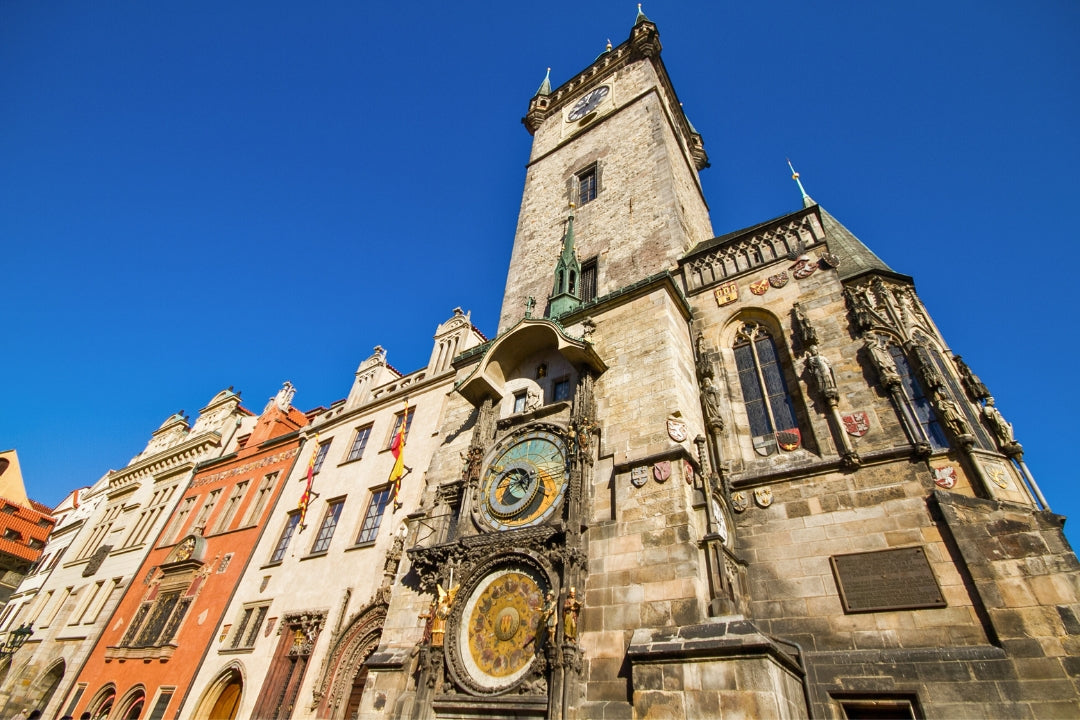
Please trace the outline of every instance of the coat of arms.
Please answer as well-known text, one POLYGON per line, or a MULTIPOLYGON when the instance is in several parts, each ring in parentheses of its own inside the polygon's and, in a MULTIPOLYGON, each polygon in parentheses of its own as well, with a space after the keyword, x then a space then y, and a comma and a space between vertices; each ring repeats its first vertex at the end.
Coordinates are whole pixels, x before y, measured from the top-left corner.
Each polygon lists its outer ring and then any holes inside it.
POLYGON ((990 480, 1003 489, 1008 489, 1009 483, 1006 468, 999 463, 988 462, 984 466, 986 473, 990 480))
POLYGON ((688 485, 693 483, 695 473, 693 465, 688 461, 684 460, 684 476, 688 485))
POLYGON ((685 441, 688 436, 686 422, 673 418, 667 419, 667 428, 669 436, 673 441, 681 443, 685 441))
POLYGON ((631 472, 631 483, 636 487, 640 488, 647 482, 648 476, 648 469, 644 466, 640 466, 632 469, 631 472))
POLYGON ((671 462, 666 460, 658 462, 653 465, 653 477, 658 483, 662 483, 668 480, 671 474, 671 462))
POLYGON ((834 268, 838 267, 840 263, 840 259, 836 254, 828 252, 821 252, 819 258, 819 267, 824 268, 834 268))
POLYGON ((742 513, 747 509, 749 504, 746 496, 742 491, 737 491, 731 495, 731 504, 735 512, 742 513))
POLYGON ((729 282, 720 286, 714 293, 718 306, 723 306, 734 302, 738 300, 738 287, 736 282, 729 282))
POLYGON ((753 294, 759 296, 765 294, 769 288, 769 284, 767 280, 761 280, 761 281, 750 283, 750 289, 753 294))
POLYGON ((808 258, 804 257, 799 259, 796 263, 789 268, 796 279, 803 279, 808 277, 814 273, 818 268, 818 264, 810 262, 808 258))
POLYGON ((776 432, 776 436, 777 442, 781 449, 787 451, 792 451, 798 448, 801 443, 801 432, 797 427, 792 429, 784 430, 776 432))
POLYGON ((865 411, 858 411, 850 414, 842 416, 842 422, 847 433, 855 437, 862 437, 867 433, 870 427, 869 419, 865 411))
POLYGON ((951 489, 956 485, 957 479, 955 467, 950 466, 938 468, 933 468, 933 477, 935 484, 944 489, 951 489))
POLYGON ((786 271, 775 275, 769 276, 768 281, 771 286, 778 289, 784 287, 789 281, 789 277, 786 271))
POLYGON ((760 507, 764 508, 769 507, 772 503, 773 497, 771 489, 772 488, 765 487, 761 488, 756 488, 753 493, 755 501, 760 507))

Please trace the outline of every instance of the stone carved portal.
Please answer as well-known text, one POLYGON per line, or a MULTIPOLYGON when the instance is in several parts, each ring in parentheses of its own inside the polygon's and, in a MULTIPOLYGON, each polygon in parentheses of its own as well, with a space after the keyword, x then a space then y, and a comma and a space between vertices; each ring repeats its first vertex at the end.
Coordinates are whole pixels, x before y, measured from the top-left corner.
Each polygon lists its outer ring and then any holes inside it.
POLYGON ((542 616, 545 596, 552 587, 546 573, 525 558, 508 558, 487 570, 479 573, 452 613, 447 644, 450 673, 456 684, 472 695, 496 695, 508 692, 543 671, 542 652, 546 631, 542 616))
POLYGON ((379 644, 387 608, 386 604, 378 603, 363 609, 354 616, 336 640, 328 654, 329 660, 326 671, 317 686, 317 692, 321 694, 318 704, 318 718, 346 718, 354 700, 359 703, 360 697, 352 697, 362 693, 366 672, 364 664, 379 644))

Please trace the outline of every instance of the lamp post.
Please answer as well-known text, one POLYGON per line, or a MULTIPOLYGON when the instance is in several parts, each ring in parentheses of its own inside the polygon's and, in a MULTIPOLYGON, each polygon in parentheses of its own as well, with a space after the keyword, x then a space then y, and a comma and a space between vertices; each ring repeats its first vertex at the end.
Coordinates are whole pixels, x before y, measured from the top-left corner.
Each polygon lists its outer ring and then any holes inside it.
POLYGON ((14 655, 23 645, 33 633, 33 629, 31 624, 23 624, 16 629, 8 632, 6 640, 0 646, 0 658, 14 655))

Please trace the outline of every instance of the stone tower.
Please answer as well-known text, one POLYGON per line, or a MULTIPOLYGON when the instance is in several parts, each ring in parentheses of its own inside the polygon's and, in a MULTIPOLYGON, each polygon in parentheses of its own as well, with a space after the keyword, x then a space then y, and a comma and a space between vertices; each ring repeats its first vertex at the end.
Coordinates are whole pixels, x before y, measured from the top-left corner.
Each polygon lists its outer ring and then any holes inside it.
POLYGON ((640 12, 628 39, 553 91, 545 78, 523 121, 534 138, 497 337, 454 358, 457 380, 445 412, 445 441, 430 463, 423 507, 410 517, 410 570, 390 606, 390 616, 427 618, 422 634, 401 624, 382 654, 377 689, 392 715, 412 717, 891 717, 1080 714, 1074 677, 1080 630, 1077 561, 1023 461, 1023 450, 986 388, 941 337, 908 276, 893 270, 804 192, 802 209, 714 238, 697 173, 707 165, 702 140, 682 112, 662 62, 657 27, 640 12), (415 685, 399 656, 417 640, 415 685))

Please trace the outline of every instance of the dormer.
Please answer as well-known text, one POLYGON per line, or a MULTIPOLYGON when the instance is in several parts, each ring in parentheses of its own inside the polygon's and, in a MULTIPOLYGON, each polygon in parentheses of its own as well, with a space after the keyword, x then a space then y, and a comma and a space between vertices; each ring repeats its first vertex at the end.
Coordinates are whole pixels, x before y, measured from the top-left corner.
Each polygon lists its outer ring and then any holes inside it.
POLYGON ((459 306, 453 309, 453 315, 446 321, 439 325, 434 336, 434 344, 427 371, 428 376, 436 375, 449 369, 454 358, 463 351, 476 346, 487 340, 473 327, 470 320, 471 313, 464 312, 459 306))

